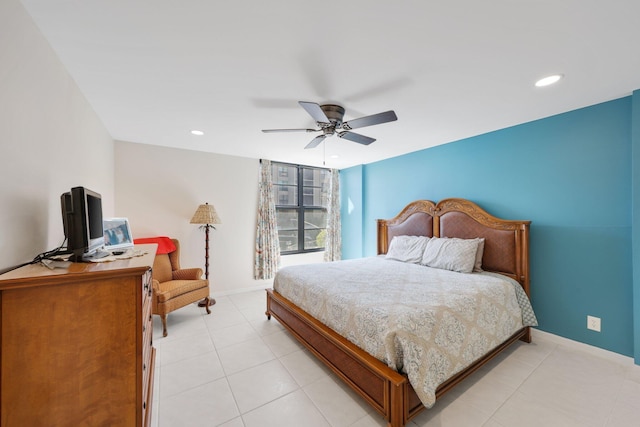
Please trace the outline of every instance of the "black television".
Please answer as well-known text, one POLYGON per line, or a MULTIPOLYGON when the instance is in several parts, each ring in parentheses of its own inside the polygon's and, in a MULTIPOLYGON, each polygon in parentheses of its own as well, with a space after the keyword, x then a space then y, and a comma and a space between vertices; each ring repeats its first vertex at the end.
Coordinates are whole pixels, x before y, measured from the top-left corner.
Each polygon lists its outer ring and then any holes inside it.
POLYGON ((88 261, 108 255, 103 249, 105 243, 104 239, 101 194, 83 187, 74 187, 68 192, 61 194, 61 204, 64 233, 67 240, 67 251, 72 254, 69 259, 74 262, 88 261))

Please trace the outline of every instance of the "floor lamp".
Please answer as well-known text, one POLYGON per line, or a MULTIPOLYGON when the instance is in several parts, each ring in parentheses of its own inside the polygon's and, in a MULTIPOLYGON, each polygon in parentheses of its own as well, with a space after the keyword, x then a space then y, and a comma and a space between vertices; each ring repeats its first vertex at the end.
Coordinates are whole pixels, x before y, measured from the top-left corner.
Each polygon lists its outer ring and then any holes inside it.
MULTIPOLYGON (((220 224, 221 221, 213 205, 206 203, 200 205, 197 209, 190 222, 192 224, 201 224, 201 228, 205 228, 205 278, 209 280, 209 232, 210 228, 216 229, 212 224, 220 224)), ((206 298, 197 304, 201 307, 207 306, 206 298)), ((216 301, 210 297, 209 300, 209 305, 213 305, 216 301)))

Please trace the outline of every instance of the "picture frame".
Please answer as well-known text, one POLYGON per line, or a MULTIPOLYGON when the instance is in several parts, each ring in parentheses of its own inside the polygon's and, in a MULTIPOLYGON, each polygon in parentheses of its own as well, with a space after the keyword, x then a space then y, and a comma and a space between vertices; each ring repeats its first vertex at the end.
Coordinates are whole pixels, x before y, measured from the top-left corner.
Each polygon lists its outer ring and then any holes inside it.
POLYGON ((109 251, 126 249, 134 246, 133 237, 128 218, 120 217, 122 218, 109 218, 103 220, 103 228, 105 244, 105 249, 109 251))

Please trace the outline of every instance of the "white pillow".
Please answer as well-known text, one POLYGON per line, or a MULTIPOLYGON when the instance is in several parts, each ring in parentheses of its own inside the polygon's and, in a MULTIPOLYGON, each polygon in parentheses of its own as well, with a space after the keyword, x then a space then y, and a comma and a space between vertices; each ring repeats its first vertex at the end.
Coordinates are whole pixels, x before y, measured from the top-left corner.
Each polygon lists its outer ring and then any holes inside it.
POLYGON ((405 262, 416 263, 420 263, 422 259, 425 248, 430 237, 420 236, 410 236, 402 235, 400 236, 394 236, 390 243, 386 258, 389 259, 405 262))
POLYGON ((482 260, 484 251, 485 239, 486 238, 474 238, 476 239, 471 239, 478 242, 475 263, 474 267, 473 272, 482 272, 482 260))
POLYGON ((479 242, 475 239, 439 238, 434 237, 429 240, 424 252, 421 263, 426 266, 459 272, 468 273, 472 272, 476 263, 476 256, 479 242))

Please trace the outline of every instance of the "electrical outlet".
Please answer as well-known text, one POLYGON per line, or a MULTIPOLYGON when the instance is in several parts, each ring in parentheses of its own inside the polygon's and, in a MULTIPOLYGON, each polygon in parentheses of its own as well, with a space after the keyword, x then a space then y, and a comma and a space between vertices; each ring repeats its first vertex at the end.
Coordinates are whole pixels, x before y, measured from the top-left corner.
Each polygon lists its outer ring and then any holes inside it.
POLYGON ((587 329, 592 330, 597 332, 601 332, 601 319, 597 317, 587 315, 587 329))

